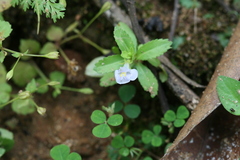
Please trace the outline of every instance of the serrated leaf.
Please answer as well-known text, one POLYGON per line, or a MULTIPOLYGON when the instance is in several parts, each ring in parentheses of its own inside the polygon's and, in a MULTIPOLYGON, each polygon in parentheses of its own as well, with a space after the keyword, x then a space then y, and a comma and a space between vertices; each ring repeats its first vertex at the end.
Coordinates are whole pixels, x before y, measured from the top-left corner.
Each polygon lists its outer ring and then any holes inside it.
POLYGON ((91 62, 90 61, 86 67, 85 71, 85 75, 92 77, 101 77, 104 75, 97 73, 94 69, 95 65, 98 61, 103 59, 104 57, 105 56, 101 56, 94 58, 91 62))
POLYGON ((34 112, 36 109, 34 105, 34 103, 32 99, 18 99, 14 101, 11 106, 12 106, 12 110, 17 113, 19 114, 26 115, 34 112))
POLYGON ((116 126, 120 125, 123 121, 123 119, 122 115, 118 114, 114 114, 116 115, 112 115, 112 116, 108 118, 107 123, 112 126, 116 126))
POLYGON ((185 106, 182 105, 178 107, 176 114, 177 118, 181 119, 185 119, 189 117, 190 114, 188 110, 185 106))
POLYGON ((124 85, 120 87, 118 91, 118 94, 121 100, 126 103, 127 102, 128 102, 134 97, 136 92, 136 88, 132 85, 124 85))
POLYGON ((130 118, 134 118, 133 119, 138 117, 141 112, 141 108, 137 105, 133 104, 130 104, 126 105, 124 109, 124 113, 130 118))
POLYGON ((124 139, 124 143, 126 147, 132 147, 133 146, 135 142, 134 138, 130 136, 126 136, 124 139))
POLYGON ((99 138, 106 138, 110 136, 111 135, 111 131, 110 127, 106 124, 101 124, 93 128, 92 132, 94 136, 98 137, 99 138))
POLYGON ((138 79, 144 90, 149 92, 150 93, 152 98, 156 96, 158 92, 158 82, 156 78, 153 74, 150 69, 149 69, 141 63, 137 63, 136 68, 138 72, 138 79))
POLYGON ((217 90, 218 96, 222 104, 226 110, 232 114, 236 115, 240 115, 240 82, 234 79, 224 76, 219 76, 217 82, 217 90))
POLYGON ((12 31, 11 24, 9 22, 0 20, 0 42, 1 42, 6 38, 9 36, 12 31))
POLYGON ((157 40, 153 40, 148 42, 140 46, 137 53, 137 58, 135 59, 140 60, 148 60, 159 56, 163 54, 169 49, 172 47, 170 47, 172 43, 173 42, 166 40, 168 39, 155 39, 157 40))
POLYGON ((111 56, 106 57, 102 60, 101 60, 95 64, 95 66, 94 70, 99 73, 102 74, 115 71, 116 70, 117 70, 124 65, 124 59, 119 55, 113 55, 111 56))
POLYGON ((106 116, 104 112, 100 110, 96 110, 94 111, 93 111, 91 115, 91 119, 94 123, 99 124, 104 123, 106 120, 106 116))
POLYGON ((169 122, 173 122, 176 118, 176 115, 174 111, 170 110, 168 110, 164 115, 164 119, 169 122))
POLYGON ((121 22, 117 24, 114 29, 114 36, 115 40, 119 47, 122 52, 124 51, 133 54, 135 54, 137 49, 137 40, 132 30, 124 23, 121 22))
POLYGON ((66 160, 82 160, 81 156, 77 153, 75 152, 73 152, 68 155, 66 160))
POLYGON ((119 148, 123 147, 124 146, 124 142, 122 137, 120 135, 116 135, 118 136, 115 136, 111 142, 111 144, 113 147, 118 149, 119 148))
POLYGON ((50 150, 50 156, 55 160, 66 160, 70 152, 70 148, 67 146, 63 144, 59 145, 58 145, 54 147, 50 150))

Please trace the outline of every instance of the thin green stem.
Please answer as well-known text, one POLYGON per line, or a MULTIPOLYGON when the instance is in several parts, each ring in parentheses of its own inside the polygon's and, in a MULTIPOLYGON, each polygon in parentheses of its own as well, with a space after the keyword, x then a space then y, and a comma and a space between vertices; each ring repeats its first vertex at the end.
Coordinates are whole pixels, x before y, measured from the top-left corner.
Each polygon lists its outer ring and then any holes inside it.
POLYGON ((86 31, 89 26, 103 13, 101 10, 89 21, 90 22, 86 25, 85 26, 81 31, 82 34, 86 31))
POLYGON ((67 63, 68 65, 71 61, 70 60, 65 53, 61 48, 60 46, 58 49, 61 55, 67 63))
POLYGON ((45 76, 45 75, 36 64, 34 61, 31 61, 31 63, 34 68, 37 72, 38 74, 44 81, 49 82, 49 78, 48 80, 47 76, 45 76))
POLYGON ((5 103, 0 105, 0 109, 1 109, 5 106, 9 104, 18 99, 19 99, 19 97, 15 97, 17 98, 14 98, 11 100, 5 103))

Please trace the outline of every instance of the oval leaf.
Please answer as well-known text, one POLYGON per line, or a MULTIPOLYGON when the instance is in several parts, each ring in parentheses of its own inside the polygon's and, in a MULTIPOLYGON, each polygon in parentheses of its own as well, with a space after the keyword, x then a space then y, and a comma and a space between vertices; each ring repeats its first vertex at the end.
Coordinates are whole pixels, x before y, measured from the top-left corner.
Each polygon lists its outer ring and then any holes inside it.
POLYGON ((114 114, 116 115, 111 115, 113 116, 109 117, 107 121, 109 125, 113 126, 117 126, 121 124, 123 122, 123 118, 122 115, 118 114, 114 114))
POLYGON ((126 136, 124 139, 124 143, 126 147, 132 147, 133 146, 135 142, 134 138, 130 136, 126 136))
POLYGON ((145 130, 141 133, 143 134, 141 135, 143 143, 147 144, 151 142, 154 135, 151 131, 147 130, 145 130))
POLYGON ((132 30, 124 23, 120 22, 121 23, 118 23, 114 29, 114 36, 115 40, 119 47, 122 52, 124 52, 125 51, 133 54, 136 53, 137 45, 137 40, 132 30))
POLYGON ((188 110, 185 106, 182 105, 178 107, 176 114, 177 118, 181 119, 185 119, 189 117, 190 114, 188 110))
POLYGON ((159 125, 156 125, 153 127, 153 131, 155 135, 161 134, 160 133, 162 129, 163 128, 159 125))
POLYGON ((124 109, 124 113, 130 118, 137 118, 139 115, 141 111, 140 107, 138 105, 132 104, 128 104, 130 105, 126 105, 124 109))
POLYGON ((219 76, 217 82, 217 90, 218 96, 222 104, 227 111, 235 115, 240 115, 240 82, 234 79, 224 76, 219 76))
POLYGON ((119 150, 119 154, 125 157, 127 157, 128 156, 130 151, 129 150, 128 148, 124 147, 119 150))
POLYGON ((77 153, 75 152, 73 152, 68 155, 66 160, 82 160, 81 156, 77 153))
POLYGON ((110 127, 106 124, 101 124, 93 128, 92 132, 94 136, 98 137, 99 138, 106 138, 110 136, 111 135, 111 131, 110 127))
POLYGON ((124 85, 120 87, 118 91, 118 94, 121 100, 126 103, 127 102, 129 102, 134 96, 136 92, 136 88, 132 85, 124 85))
POLYGON ((119 68, 123 66, 124 62, 124 59, 119 55, 114 55, 106 57, 95 64, 95 66, 94 70, 100 74, 109 73, 107 72, 112 72, 119 69, 119 68))
POLYGON ((161 146, 162 144, 162 139, 160 137, 156 136, 153 137, 151 142, 152 146, 157 147, 161 146))
POLYGON ((119 149, 117 148, 121 148, 124 147, 124 143, 123 139, 120 135, 116 135, 118 136, 115 136, 111 142, 111 144, 113 147, 119 149))
POLYGON ((144 90, 149 92, 150 93, 152 98, 156 96, 158 92, 158 82, 156 78, 153 74, 150 69, 149 69, 141 63, 138 63, 136 66, 136 68, 138 72, 138 79, 140 83, 144 89, 144 90))
POLYGON ((174 124, 175 127, 181 127, 185 124, 185 120, 183 119, 176 119, 173 124, 174 124))
POLYGON ((36 108, 35 109, 34 103, 32 99, 19 99, 15 100, 12 104, 12 110, 17 113, 19 114, 23 114, 24 115, 29 114, 34 112, 36 108))
POLYGON ((66 160, 66 159, 70 152, 70 150, 68 146, 61 144, 62 145, 58 145, 54 147, 50 150, 50 156, 55 160, 66 160))
POLYGON ((104 123, 106 120, 106 116, 104 112, 100 110, 96 110, 94 111, 93 111, 91 115, 91 119, 94 123, 99 124, 104 123))
POLYGON ((170 47, 172 43, 173 42, 166 40, 168 39, 158 39, 150 41, 145 44, 141 45, 142 46, 138 49, 137 56, 137 60, 148 60, 159 56, 163 54, 169 49, 172 47, 170 47))
POLYGON ((176 118, 176 115, 174 111, 170 110, 168 110, 164 115, 164 119, 169 122, 173 122, 176 118))

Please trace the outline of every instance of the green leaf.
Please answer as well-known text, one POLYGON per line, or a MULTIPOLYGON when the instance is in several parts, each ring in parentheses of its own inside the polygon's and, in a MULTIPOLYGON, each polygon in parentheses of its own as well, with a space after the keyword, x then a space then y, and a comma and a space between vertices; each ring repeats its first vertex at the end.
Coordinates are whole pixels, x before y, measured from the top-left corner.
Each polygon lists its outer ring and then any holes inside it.
POLYGON ((0 43, 6 38, 9 36, 12 31, 11 24, 8 22, 0 20, 0 43))
POLYGON ((50 73, 49 77, 51 81, 57 81, 61 84, 57 85, 54 86, 56 87, 61 87, 63 84, 65 80, 66 76, 65 74, 59 71, 54 71, 50 73))
POLYGON ((3 83, 5 82, 1 83, 0 84, 0 92, 5 92, 10 93, 12 90, 11 84, 10 86, 8 83, 3 83))
POLYGON ((77 153, 75 152, 73 152, 68 155, 66 160, 82 160, 81 156, 77 153))
POLYGON ((6 151, 5 149, 0 147, 0 157, 2 157, 6 151))
POLYGON ((182 106, 179 106, 176 113, 176 117, 180 119, 184 119, 188 118, 190 114, 188 110, 185 106, 181 105, 182 106))
POLYGON ((132 30, 124 23, 121 22, 117 24, 114 29, 114 36, 115 40, 119 47, 122 52, 127 52, 133 54, 135 54, 137 49, 137 40, 132 30))
POLYGON ((168 78, 168 75, 165 69, 164 69, 160 72, 159 73, 159 78, 162 83, 166 82, 168 78))
POLYGON ((9 101, 10 99, 10 93, 0 91, 0 104, 3 104, 9 101))
POLYGON ((162 129, 163 128, 159 125, 156 125, 153 127, 153 131, 155 135, 161 134, 160 133, 162 129))
POLYGON ((99 124, 104 123, 106 120, 106 116, 104 112, 100 110, 96 110, 94 111, 93 111, 91 115, 91 119, 94 123, 99 124))
POLYGON ((143 143, 146 144, 150 143, 151 142, 154 135, 151 131, 147 130, 144 130, 141 135, 143 143))
POLYGON ((50 156, 55 160, 66 160, 70 152, 70 148, 67 146, 63 144, 55 146, 50 150, 50 156))
POLYGON ((15 100, 12 104, 11 107, 12 105, 12 110, 17 113, 19 114, 26 115, 34 112, 36 109, 34 105, 34 103, 32 99, 17 99, 19 100, 15 100))
POLYGON ((188 9, 193 8, 199 8, 201 5, 201 3, 196 0, 180 0, 180 4, 184 7, 188 9))
POLYGON ((217 90, 218 96, 222 104, 227 111, 234 115, 240 115, 240 82, 234 79, 224 76, 219 76, 217 82, 217 90))
POLYGON ((126 147, 132 147, 133 146, 135 142, 134 138, 130 136, 126 136, 124 139, 124 143, 126 147))
POLYGON ((6 72, 7 74, 5 67, 1 62, 0 65, 0 83, 6 82, 6 72))
POLYGON ((37 80, 36 78, 36 82, 38 89, 37 87, 37 91, 35 92, 42 94, 46 93, 47 92, 49 87, 47 86, 49 85, 43 85, 46 84, 45 80, 41 79, 43 78, 38 78, 37 80), (42 87, 39 88, 40 85, 42 87))
POLYGON ((101 60, 95 64, 95 66, 94 70, 99 73, 102 74, 115 71, 116 70, 120 69, 120 67, 122 67, 124 63, 124 59, 119 55, 113 55, 111 56, 106 57, 102 60, 101 60))
POLYGON ((123 108, 123 103, 118 100, 117 100, 112 103, 115 103, 114 113, 116 113, 122 110, 123 108))
POLYGON ((5 55, 3 51, 0 51, 0 63, 3 63, 6 56, 5 55))
POLYGON ((157 136, 153 136, 152 140, 151 141, 152 146, 157 147, 161 146, 162 144, 162 139, 161 138, 157 136))
POLYGON ((115 75, 114 77, 114 72, 111 72, 104 74, 102 78, 100 80, 100 86, 105 87, 111 86, 115 84, 116 84, 115 75))
POLYGON ((2 149, 3 147, 5 151, 8 151, 13 147, 14 143, 13 133, 3 128, 0 128, 0 145, 2 149))
POLYGON ((153 74, 150 69, 149 69, 141 63, 137 63, 136 68, 138 72, 138 79, 144 90, 149 92, 150 93, 152 98, 156 96, 158 92, 158 82, 156 78, 153 74))
POLYGON ((155 39, 157 40, 153 40, 144 44, 140 47, 139 48, 137 54, 137 58, 135 59, 140 60, 148 60, 159 56, 163 54, 169 49, 172 47, 170 47, 172 43, 173 42, 166 40, 168 39, 155 39))
POLYGON ((126 105, 124 109, 124 113, 130 118, 134 118, 133 119, 138 117, 141 112, 141 108, 137 105, 133 104, 130 104, 126 105))
POLYGON ((40 48, 40 43, 38 41, 31 39, 21 39, 20 42, 20 47, 19 45, 20 52, 24 53, 25 52, 28 50, 28 54, 35 54, 39 52, 40 48))
POLYGON ((49 42, 45 43, 40 51, 40 54, 45 54, 56 51, 57 49, 56 44, 55 46, 52 42, 49 42))
POLYGON ((183 119, 176 119, 173 124, 174 124, 175 127, 181 127, 185 124, 185 120, 183 119))
POLYGON ((64 32, 62 28, 57 26, 52 25, 47 31, 47 32, 46 36, 49 41, 58 41, 62 39, 64 35, 64 32))
POLYGON ((34 93, 37 89, 36 83, 35 79, 32 79, 27 85, 25 89, 27 90, 25 91, 28 91, 32 93, 34 93))
POLYGON ((15 84, 21 87, 23 87, 34 78, 37 74, 37 73, 34 67, 29 63, 21 61, 20 60, 14 70, 14 73, 12 78, 15 84))
POLYGON ((98 137, 99 138, 106 138, 110 136, 112 132, 110 127, 106 124, 101 124, 93 128, 92 132, 94 136, 98 137))
POLYGON ((174 36, 172 47, 172 49, 176 50, 177 49, 182 45, 183 45, 185 41, 185 37, 181 36, 176 36, 175 38, 174 36))
POLYGON ((116 115, 112 115, 112 116, 108 118, 107 123, 112 126, 116 126, 120 125, 123 121, 123 119, 122 115, 118 114, 114 114, 116 115))
POLYGON ((124 147, 124 143, 123 138, 119 135, 116 136, 112 139, 111 144, 113 147, 119 149, 117 148, 121 148, 124 147))
POLYGON ((168 110, 164 115, 164 119, 167 121, 172 122, 176 119, 176 115, 174 111, 170 110, 168 110))
POLYGON ((161 64, 160 60, 156 58, 154 58, 146 60, 152 65, 155 67, 159 67, 161 64))
POLYGON ((132 85, 124 85, 120 87, 118 91, 118 94, 121 100, 126 103, 128 102, 134 97, 136 92, 136 88, 132 85))
POLYGON ((119 154, 125 157, 127 157, 128 156, 130 152, 128 148, 124 147, 119 150, 119 154))
POLYGON ((104 57, 105 56, 101 56, 94 58, 86 67, 85 71, 85 75, 92 77, 101 77, 104 75, 97 73, 94 69, 95 65, 98 61, 103 59, 104 57))
POLYGON ((147 156, 148 157, 146 157, 142 160, 154 160, 152 158, 147 156))

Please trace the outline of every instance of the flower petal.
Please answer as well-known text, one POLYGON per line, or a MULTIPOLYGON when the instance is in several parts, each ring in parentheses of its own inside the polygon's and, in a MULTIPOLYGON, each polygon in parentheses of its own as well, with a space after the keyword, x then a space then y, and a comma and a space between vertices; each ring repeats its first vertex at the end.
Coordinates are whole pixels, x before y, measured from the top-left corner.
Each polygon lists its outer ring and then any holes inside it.
POLYGON ((131 76, 129 77, 131 81, 133 81, 137 79, 138 75, 138 71, 135 69, 131 69, 131 76))

